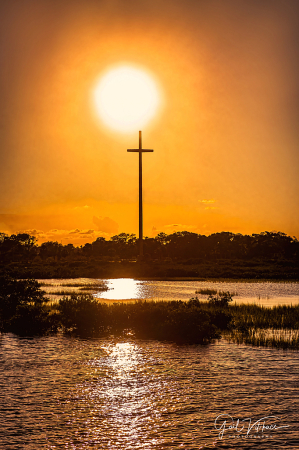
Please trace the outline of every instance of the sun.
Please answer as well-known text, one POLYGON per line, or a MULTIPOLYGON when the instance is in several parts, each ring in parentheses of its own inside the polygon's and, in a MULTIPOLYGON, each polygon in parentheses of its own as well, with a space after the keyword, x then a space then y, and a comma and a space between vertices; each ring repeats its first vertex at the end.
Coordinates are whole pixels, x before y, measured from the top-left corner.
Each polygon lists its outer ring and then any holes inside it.
POLYGON ((123 65, 111 69, 102 76, 97 83, 93 93, 93 98, 97 114, 106 125, 111 129, 126 133, 133 132, 140 129, 154 117, 160 104, 161 98, 158 87, 152 76, 146 71, 136 67, 127 65, 123 65))

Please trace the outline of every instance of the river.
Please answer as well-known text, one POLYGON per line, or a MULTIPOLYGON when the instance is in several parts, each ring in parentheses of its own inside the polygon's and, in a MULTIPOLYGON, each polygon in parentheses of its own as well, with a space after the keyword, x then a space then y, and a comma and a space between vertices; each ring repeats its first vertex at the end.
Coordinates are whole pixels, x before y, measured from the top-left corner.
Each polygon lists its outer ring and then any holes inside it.
POLYGON ((299 361, 295 352, 264 348, 253 348, 221 341, 205 346, 178 346, 170 343, 124 339, 93 339, 87 340, 65 337, 61 335, 28 339, 7 334, 0 336, 0 435, 1 449, 7 450, 78 449, 147 449, 151 450, 172 449, 196 450, 206 448, 229 449, 299 449, 298 424, 298 383, 299 361))

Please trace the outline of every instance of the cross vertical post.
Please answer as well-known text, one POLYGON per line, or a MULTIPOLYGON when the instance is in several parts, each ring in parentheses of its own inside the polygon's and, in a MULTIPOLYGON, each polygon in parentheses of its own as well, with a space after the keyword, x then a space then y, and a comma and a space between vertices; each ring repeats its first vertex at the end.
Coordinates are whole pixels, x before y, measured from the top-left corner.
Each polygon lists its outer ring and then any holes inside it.
POLYGON ((141 258, 143 255, 143 208, 142 187, 142 133, 143 132, 139 131, 139 254, 141 258))
POLYGON ((153 152, 153 150, 151 149, 142 149, 142 133, 143 132, 139 131, 139 148, 137 149, 129 149, 126 151, 131 152, 138 152, 139 154, 139 255, 141 259, 143 256, 143 208, 142 187, 142 153, 145 152, 153 152))

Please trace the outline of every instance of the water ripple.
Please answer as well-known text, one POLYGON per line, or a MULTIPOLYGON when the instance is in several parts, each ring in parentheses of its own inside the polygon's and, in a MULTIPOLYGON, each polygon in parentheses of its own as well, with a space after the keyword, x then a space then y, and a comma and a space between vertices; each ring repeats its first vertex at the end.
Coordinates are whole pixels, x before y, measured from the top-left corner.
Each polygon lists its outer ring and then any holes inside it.
POLYGON ((224 448, 245 449, 258 448, 263 450, 274 449, 298 449, 297 431, 298 419, 298 363, 295 352, 239 346, 222 341, 208 346, 177 346, 169 343, 108 339, 85 340, 60 336, 26 339, 7 334, 0 337, 0 397, 1 401, 0 418, 1 422, 0 439, 3 448, 8 450, 59 449, 177 449, 224 448), (230 414, 235 421, 250 418, 254 421, 266 416, 274 415, 277 426, 285 425, 289 427, 265 432, 239 433, 233 430, 225 430, 221 439, 214 425, 215 419, 221 414, 230 414))

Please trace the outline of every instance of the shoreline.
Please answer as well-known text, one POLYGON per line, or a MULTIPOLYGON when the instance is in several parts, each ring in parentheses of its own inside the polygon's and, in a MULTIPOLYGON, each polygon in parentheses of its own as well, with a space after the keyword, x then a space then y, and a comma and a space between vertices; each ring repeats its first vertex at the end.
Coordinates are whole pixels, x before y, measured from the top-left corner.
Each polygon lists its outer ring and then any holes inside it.
POLYGON ((0 263, 0 272, 7 272, 17 278, 52 279, 96 278, 101 279, 117 279, 124 278, 148 281, 197 281, 230 280, 244 282, 260 281, 295 282, 299 281, 299 263, 295 261, 257 260, 253 261, 235 260, 208 260, 197 264, 186 261, 165 262, 155 261, 150 261, 138 263, 125 260, 115 261, 94 260, 90 259, 73 261, 63 260, 54 261, 48 259, 44 261, 9 261, 0 263))

